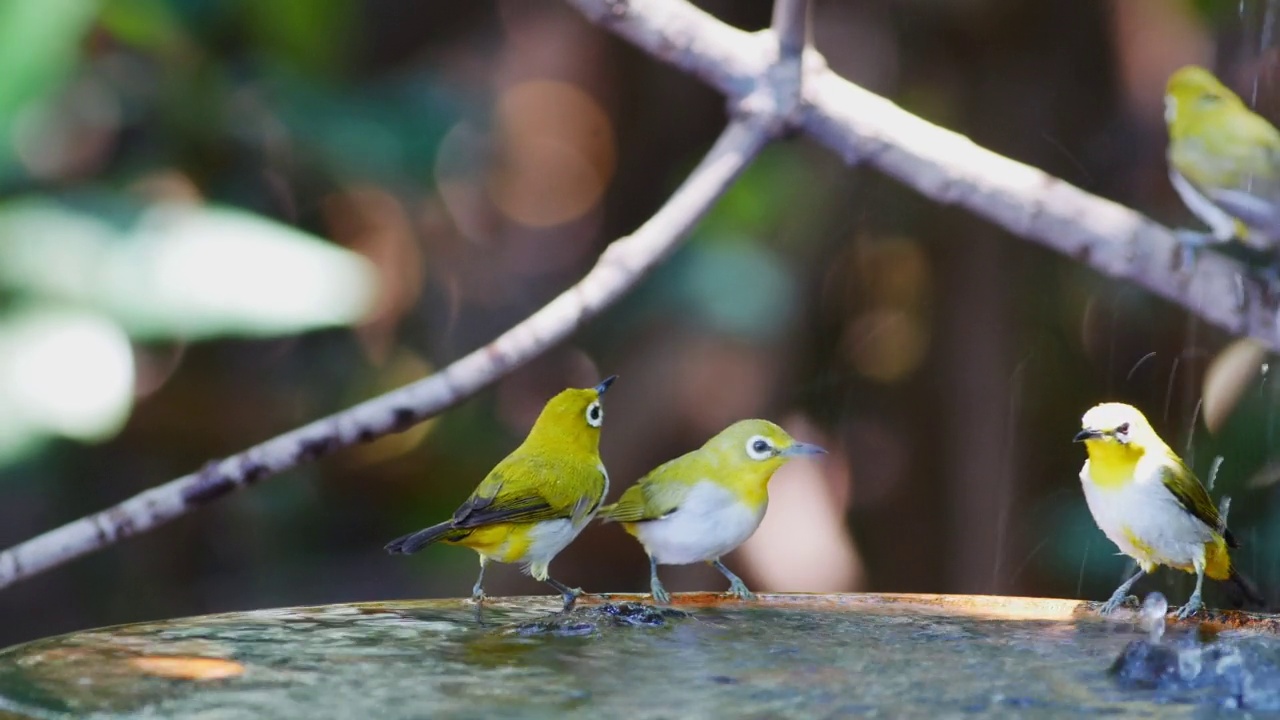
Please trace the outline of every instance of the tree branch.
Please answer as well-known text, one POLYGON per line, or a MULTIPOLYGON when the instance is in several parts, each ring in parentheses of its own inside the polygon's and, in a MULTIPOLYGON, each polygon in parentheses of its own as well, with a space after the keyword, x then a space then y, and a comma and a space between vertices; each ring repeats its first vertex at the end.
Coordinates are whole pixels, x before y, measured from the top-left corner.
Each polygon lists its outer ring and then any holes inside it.
POLYGON ((0 553, 0 588, 184 515, 231 492, 339 449, 407 428, 450 407, 553 346, 616 301, 673 250, 776 132, 776 118, 745 114, 732 122, 692 173, 657 213, 632 234, 611 243, 585 278, 489 344, 473 352, 427 378, 279 436, 185 476, 143 492, 107 510, 74 521, 0 553))
MULTIPOLYGON (((1280 351, 1280 296, 1270 298, 1259 283, 1246 281, 1247 269, 1219 252, 1202 252, 1193 268, 1181 270, 1179 244, 1168 229, 1121 205, 1090 194, 1037 169, 986 150, 961 135, 932 124, 834 74, 814 49, 805 50, 803 96, 795 124, 850 163, 867 162, 941 204, 956 204, 1020 236, 1065 254, 1110 276, 1125 279, 1179 305, 1216 326, 1234 334, 1251 336, 1269 349, 1280 351)), ((772 51, 761 43, 772 39, 773 31, 752 34, 729 26, 682 0, 567 0, 593 22, 616 33, 658 58, 696 75, 733 100, 744 98, 769 70, 772 51)), ((780 15, 797 12, 789 0, 779 0, 774 10, 775 28, 780 15)))
POLYGON ((784 60, 800 57, 808 43, 808 15, 811 5, 810 0, 775 0, 772 17, 771 28, 777 38, 780 58, 784 60))

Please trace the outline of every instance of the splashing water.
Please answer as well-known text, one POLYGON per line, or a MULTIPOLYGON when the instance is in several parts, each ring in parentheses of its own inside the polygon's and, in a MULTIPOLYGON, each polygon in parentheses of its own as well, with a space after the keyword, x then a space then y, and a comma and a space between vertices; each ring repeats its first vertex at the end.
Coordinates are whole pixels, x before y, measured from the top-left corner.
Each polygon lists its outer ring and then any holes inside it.
MULTIPOLYGON (((1267 3, 1266 9, 1264 15, 1259 46, 1259 56, 1263 55, 1271 45, 1276 13, 1277 3, 1273 0, 1267 3)), ((1253 90, 1252 105, 1256 106, 1259 82, 1261 73, 1256 73, 1253 82, 1253 90)))
POLYGON ((1149 642, 1154 643, 1160 642, 1165 632, 1168 603, 1164 595, 1159 592, 1152 592, 1145 597, 1141 612, 1141 624, 1147 630, 1149 642))
POLYGON ((1212 492, 1214 488, 1219 470, 1224 460, 1224 456, 1218 455, 1214 459, 1210 467, 1207 479, 1207 484, 1208 490, 1212 492))

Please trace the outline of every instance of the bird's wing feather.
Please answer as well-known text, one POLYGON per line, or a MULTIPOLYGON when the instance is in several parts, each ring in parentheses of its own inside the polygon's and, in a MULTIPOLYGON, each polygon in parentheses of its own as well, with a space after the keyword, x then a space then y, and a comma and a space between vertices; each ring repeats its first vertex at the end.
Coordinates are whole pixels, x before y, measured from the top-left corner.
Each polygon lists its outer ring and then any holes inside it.
POLYGON ((601 515, 606 521, 625 522, 635 522, 650 519, 647 515, 647 509, 642 490, 639 484, 635 484, 626 490, 617 502, 602 508, 601 515))
POLYGON ((589 511, 599 504, 604 491, 604 476, 599 467, 580 462, 568 462, 527 455, 521 456, 512 455, 495 467, 466 502, 454 512, 453 523, 454 527, 471 528, 502 522, 516 522, 529 523, 555 519, 577 519, 585 510, 589 511))
POLYGON ((625 491, 616 503, 605 508, 601 511, 607 520, 621 522, 640 522, 660 519, 674 512, 687 495, 689 487, 686 483, 671 480, 667 475, 678 468, 672 464, 677 461, 671 461, 655 469, 625 491))
MULTIPOLYGON (((1262 203, 1280 204, 1280 132, 1262 117, 1250 112, 1213 115, 1199 131, 1172 144, 1170 148, 1170 161, 1187 180, 1208 198, 1216 201, 1219 192, 1228 191, 1251 195, 1262 203)), ((1228 201, 1240 205, 1238 198, 1227 195, 1228 201)))
POLYGON ((1223 535, 1229 547, 1236 548, 1238 545, 1233 535, 1226 528, 1217 508, 1209 496, 1207 491, 1194 474, 1177 456, 1170 454, 1171 465, 1161 465, 1160 478, 1163 484, 1186 510, 1212 529, 1223 535), (1176 481, 1181 474, 1182 481, 1176 481))

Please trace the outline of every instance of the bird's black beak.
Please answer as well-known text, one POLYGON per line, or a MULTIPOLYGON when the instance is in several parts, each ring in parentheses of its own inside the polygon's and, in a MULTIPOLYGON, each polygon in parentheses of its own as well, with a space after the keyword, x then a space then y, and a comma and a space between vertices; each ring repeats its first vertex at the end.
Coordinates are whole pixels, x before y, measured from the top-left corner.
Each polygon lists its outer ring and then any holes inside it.
POLYGON ((1073 438, 1073 442, 1083 442, 1090 439, 1094 439, 1102 437, 1103 433, 1090 428, 1086 428, 1077 433, 1073 438))
POLYGON ((608 377, 595 386, 594 389, 597 393, 598 396, 602 396, 608 389, 611 385, 619 376, 615 374, 608 377))

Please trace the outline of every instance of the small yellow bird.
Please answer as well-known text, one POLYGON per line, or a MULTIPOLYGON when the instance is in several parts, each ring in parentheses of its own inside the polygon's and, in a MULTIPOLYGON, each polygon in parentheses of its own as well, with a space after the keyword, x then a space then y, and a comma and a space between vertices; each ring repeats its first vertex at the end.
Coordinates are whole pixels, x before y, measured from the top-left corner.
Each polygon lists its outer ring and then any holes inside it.
POLYGON ((590 389, 566 389, 551 399, 545 406, 524 442, 489 473, 450 520, 396 539, 385 547, 389 553, 409 554, 437 541, 473 548, 480 556, 480 572, 471 597, 478 605, 484 600, 482 585, 487 562, 523 563, 525 572, 555 588, 564 597, 564 612, 571 609, 582 590, 568 587, 548 575, 550 561, 571 542, 594 517, 608 490, 608 476, 599 454, 599 438, 604 416, 600 398, 616 379, 613 375, 590 389))
MULTIPOLYGON (((1165 115, 1170 139, 1167 156, 1171 183, 1188 208, 1210 227, 1212 240, 1222 242, 1237 239, 1257 250, 1270 250, 1280 243, 1280 133, 1271 123, 1248 108, 1240 98, 1203 67, 1186 66, 1173 73, 1166 84, 1165 115)), ((1207 238, 1192 239, 1187 233, 1180 233, 1185 243, 1203 244, 1207 238)))
POLYGON ((1239 547, 1203 485, 1172 449, 1159 437, 1142 413, 1128 404, 1104 403, 1091 408, 1082 418, 1082 428, 1073 440, 1085 443, 1088 457, 1079 475, 1089 509, 1100 529, 1124 554, 1136 560, 1140 571, 1120 585, 1100 610, 1105 615, 1122 605, 1135 582, 1161 565, 1197 574, 1195 590, 1177 615, 1180 620, 1191 616, 1203 608, 1201 594, 1204 577, 1233 583, 1251 602, 1263 602, 1255 589, 1232 566, 1228 549, 1239 547))
POLYGON ((651 471, 623 494, 617 503, 601 508, 602 520, 620 522, 626 531, 640 541, 650 559, 652 597, 657 603, 669 604, 670 596, 658 578, 658 564, 676 565, 707 561, 731 581, 730 592, 741 599, 754 598, 743 581, 722 564, 720 557, 739 546, 755 532, 764 517, 768 502, 767 485, 775 471, 789 459, 797 456, 826 453, 821 447, 796 441, 772 422, 752 419, 736 422, 696 450, 668 462, 651 471))

